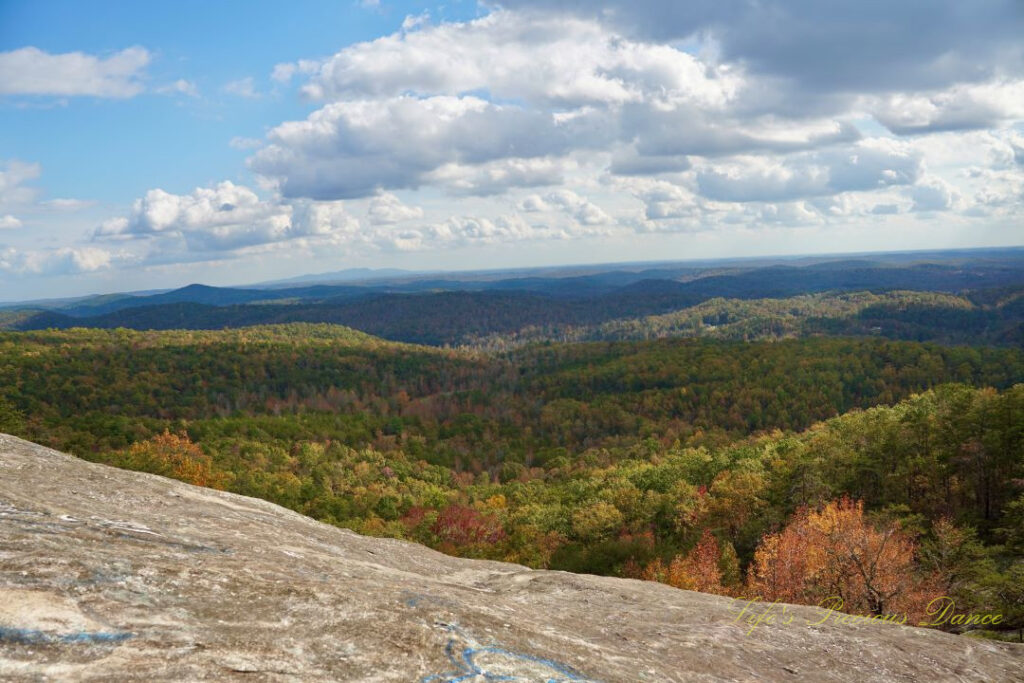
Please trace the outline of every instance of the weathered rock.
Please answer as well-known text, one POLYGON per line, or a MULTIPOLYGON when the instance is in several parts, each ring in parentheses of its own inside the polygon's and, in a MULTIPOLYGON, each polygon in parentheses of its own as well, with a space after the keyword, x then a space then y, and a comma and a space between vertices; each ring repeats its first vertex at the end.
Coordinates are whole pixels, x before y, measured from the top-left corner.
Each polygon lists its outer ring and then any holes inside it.
POLYGON ((531 570, 516 565, 452 558, 410 543, 370 538, 319 523, 266 502, 89 463, 12 437, 0 436, 0 680, 79 679, 450 681, 518 680, 551 681, 813 680, 818 681, 970 680, 999 681, 1024 680, 1024 648, 889 624, 807 624, 822 619, 819 609, 786 606, 793 623, 761 625, 748 635, 734 601, 645 582, 531 570))

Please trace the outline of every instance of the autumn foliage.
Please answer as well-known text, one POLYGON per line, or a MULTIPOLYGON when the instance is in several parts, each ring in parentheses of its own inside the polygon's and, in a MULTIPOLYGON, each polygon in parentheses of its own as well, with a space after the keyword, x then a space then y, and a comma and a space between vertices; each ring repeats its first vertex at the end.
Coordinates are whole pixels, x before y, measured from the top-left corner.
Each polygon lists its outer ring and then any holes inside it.
POLYGON ((677 555, 667 564, 660 558, 654 560, 640 571, 634 565, 626 570, 627 575, 668 584, 678 588, 717 594, 732 594, 732 587, 722 582, 724 578, 738 572, 727 566, 736 562, 735 552, 723 552, 717 539, 710 530, 705 529, 696 546, 687 555, 677 555))
POLYGON ((920 615, 929 601, 941 594, 935 581, 917 571, 915 541, 895 522, 874 526, 864 516, 863 503, 845 498, 827 503, 821 510, 801 509, 781 532, 765 535, 748 570, 748 592, 767 601, 814 604, 837 597, 843 601, 842 611, 880 615, 895 612, 920 615))
POLYGON ((907 614, 910 618, 923 616, 927 603, 943 594, 939 574, 922 570, 917 561, 917 544, 896 522, 874 525, 864 515, 863 503, 845 497, 825 504, 820 510, 800 509, 782 531, 765 535, 757 549, 748 570, 746 586, 740 586, 738 561, 730 543, 722 544, 709 529, 705 529, 699 541, 688 553, 677 555, 667 563, 659 557, 642 567, 633 563, 626 567, 624 575, 665 583, 679 588, 717 594, 758 597, 764 600, 817 605, 827 602, 841 611, 860 614, 907 614))
POLYGON ((465 546, 479 544, 491 544, 499 542, 505 538, 505 532, 500 520, 491 514, 483 513, 472 507, 461 505, 450 505, 440 511, 431 529, 434 534, 438 536, 442 544, 450 544, 456 546, 465 546))
POLYGON ((223 485, 222 477, 214 471, 210 457, 204 454, 198 445, 193 443, 186 434, 173 434, 166 430, 164 432, 147 440, 133 444, 123 456, 130 468, 162 475, 177 479, 193 485, 219 488, 223 485))

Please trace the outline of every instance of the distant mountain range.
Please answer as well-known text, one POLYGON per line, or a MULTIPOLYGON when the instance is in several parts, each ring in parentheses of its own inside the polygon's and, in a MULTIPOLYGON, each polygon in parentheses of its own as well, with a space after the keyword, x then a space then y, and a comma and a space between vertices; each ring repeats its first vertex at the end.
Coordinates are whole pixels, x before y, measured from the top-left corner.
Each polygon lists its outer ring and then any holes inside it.
POLYGON ((273 287, 304 283, 321 283, 360 282, 408 277, 418 275, 422 272, 390 268, 375 269, 365 268, 352 268, 336 271, 304 275, 288 278, 258 283, 252 286, 259 287, 273 287))
MULTIPOLYGON (((566 275, 559 272, 482 280, 480 274, 411 276, 405 271, 340 271, 349 275, 404 273, 402 278, 343 284, 310 283, 294 286, 234 288, 193 284, 179 289, 147 295, 115 294, 0 311, 0 328, 22 330, 75 327, 153 329, 208 329, 291 322, 323 322, 340 324, 389 339, 434 345, 459 344, 494 335, 513 335, 529 327, 533 336, 546 326, 592 326, 616 320, 634 319, 680 311, 715 298, 742 300, 776 299, 827 292, 881 292, 898 290, 949 293, 992 291, 1024 286, 1024 250, 1000 252, 951 252, 944 258, 918 262, 888 258, 815 260, 797 265, 760 265, 749 268, 661 264, 651 268, 621 269, 566 275)), ((999 339, 1016 339, 1012 330, 1020 304, 998 309, 999 339)), ((853 329, 826 325, 822 329, 853 329)), ((910 314, 897 310, 897 317, 910 314)))

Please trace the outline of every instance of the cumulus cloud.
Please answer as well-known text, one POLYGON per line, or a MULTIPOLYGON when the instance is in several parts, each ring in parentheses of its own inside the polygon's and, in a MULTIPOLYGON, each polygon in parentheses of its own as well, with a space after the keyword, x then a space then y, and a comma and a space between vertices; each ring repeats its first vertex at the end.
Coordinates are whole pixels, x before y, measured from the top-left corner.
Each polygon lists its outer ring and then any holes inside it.
POLYGON ((899 206, 896 204, 878 204, 871 208, 871 213, 877 215, 891 215, 899 213, 899 206))
POLYGON ((320 199, 344 199, 371 195, 382 189, 418 188, 428 175, 448 164, 474 165, 507 158, 527 159, 565 153, 580 146, 597 146, 605 141, 601 123, 586 116, 563 118, 547 112, 494 104, 476 97, 437 96, 424 99, 403 96, 380 100, 361 100, 332 103, 310 115, 305 121, 287 122, 270 131, 268 144, 250 159, 251 169, 276 183, 284 196, 320 199))
POLYGON ((227 181, 180 196, 156 188, 134 202, 129 214, 107 220, 93 232, 95 241, 145 241, 150 247, 145 264, 224 258, 295 245, 305 248, 405 251, 569 238, 607 233, 615 221, 599 206, 571 190, 561 189, 548 193, 542 200, 547 213, 542 220, 529 220, 518 212, 500 212, 487 215, 452 215, 429 213, 422 207, 406 205, 394 194, 382 192, 366 201, 366 221, 359 221, 345 201, 279 197, 263 200, 253 190, 227 181))
POLYGON ((781 203, 767 203, 758 210, 756 218, 757 222, 763 224, 775 224, 790 227, 816 225, 822 223, 822 216, 810 203, 801 201, 781 203))
MULTIPOLYGON (((856 142, 862 135, 850 122, 828 116, 780 116, 750 108, 764 94, 764 87, 750 84, 743 63, 729 63, 647 40, 624 38, 606 18, 497 10, 477 20, 418 27, 347 47, 326 60, 277 65, 274 78, 284 81, 302 74, 306 96, 330 101, 304 121, 285 122, 271 131, 267 145, 250 159, 250 167, 287 196, 327 200, 371 196, 380 191, 438 185, 457 195, 494 195, 515 188, 562 184, 574 153, 614 149, 605 169, 616 175, 655 175, 687 171, 696 157, 794 153, 856 142)), ((729 182, 706 172, 701 179, 710 192, 729 182)))
POLYGON ((629 176, 640 176, 657 175, 665 173, 676 173, 690 169, 692 165, 688 156, 684 154, 665 154, 659 149, 657 154, 644 155, 639 153, 633 145, 616 151, 613 155, 608 171, 614 175, 629 176))
POLYGON ((373 198, 369 205, 367 214, 372 225, 387 225, 422 218, 424 214, 423 209, 419 207, 408 206, 402 203, 398 197, 389 193, 381 193, 373 198))
POLYGON ((960 194, 953 186, 938 177, 931 176, 922 179, 916 184, 908 188, 908 194, 913 201, 912 211, 926 212, 947 210, 954 207, 960 201, 960 194))
POLYGON ((904 145, 885 139, 867 139, 856 145, 800 154, 781 161, 751 158, 701 169, 695 175, 700 194, 711 199, 733 202, 776 201, 883 188, 895 185, 910 185, 921 175, 921 159, 904 145))
POLYGON ((13 215, 8 214, 6 215, 0 216, 0 229, 15 229, 22 226, 22 222, 13 215))
POLYGON ((562 182, 565 170, 573 165, 570 161, 545 157, 532 159, 515 158, 505 159, 474 165, 467 165, 452 163, 439 167, 425 176, 423 180, 427 183, 444 187, 452 194, 482 196, 501 194, 512 188, 525 188, 558 184, 562 182))
MULTIPOLYGON (((995 216, 1009 224, 1024 210, 1024 24, 1015 0, 981 0, 968 6, 952 0, 911 0, 905 3, 799 0, 696 0, 679 4, 651 0, 511 0, 481 4, 486 14, 465 22, 436 21, 425 14, 407 18, 396 33, 342 47, 330 56, 278 64, 270 75, 277 93, 294 86, 314 109, 305 119, 278 122, 263 139, 233 137, 230 147, 252 151, 247 162, 260 192, 227 182, 178 195, 154 189, 96 230, 96 240, 123 240, 168 250, 166 258, 226 258, 233 254, 290 247, 407 251, 538 240, 571 239, 628 231, 669 232, 795 226, 907 223, 950 212, 961 218, 995 216)), ((32 166, 0 167, 0 215, 14 217, 34 196, 32 166)), ((224 84, 222 91, 243 97, 259 96, 254 79, 224 84)), ((141 89, 145 63, 124 79, 141 89)), ((77 56, 98 71, 110 58, 77 56)))
POLYGON ((319 202, 307 200, 297 200, 290 204, 292 211, 290 231, 286 234, 289 239, 298 238, 330 236, 334 237, 359 235, 361 225, 359 220, 348 212, 344 203, 340 201, 319 202))
POLYGON ((455 95, 484 90, 498 98, 518 98, 534 103, 574 106, 646 100, 655 97, 713 105, 723 105, 732 95, 741 80, 727 68, 720 72, 687 53, 667 46, 626 40, 596 22, 568 17, 539 18, 499 10, 474 21, 425 26, 350 46, 318 64, 307 62, 277 66, 278 77, 285 79, 298 72, 312 76, 302 91, 311 98, 332 100, 395 96, 408 93, 420 95, 455 95))
POLYGON ((713 115, 687 106, 677 106, 672 108, 630 107, 625 109, 622 118, 623 127, 635 141, 637 152, 648 159, 666 156, 696 155, 701 156, 724 156, 754 152, 789 152, 816 148, 837 143, 854 141, 860 138, 858 130, 849 123, 832 120, 789 121, 746 119, 727 114, 713 115))
POLYGON ((1024 80, 977 84, 958 84, 948 89, 932 93, 903 93, 891 94, 867 103, 877 120, 893 132, 901 135, 926 133, 938 131, 988 128, 1017 119, 1024 118, 1024 80))
POLYGON ((593 226, 613 223, 613 219, 602 209, 590 201, 571 190, 563 188, 551 192, 543 196, 532 195, 524 199, 520 204, 521 209, 528 212, 542 212, 558 210, 570 215, 579 224, 583 226, 593 226))
POLYGON ((595 225, 589 225, 572 219, 555 222, 530 221, 518 213, 506 213, 490 217, 476 216, 456 216, 418 228, 397 231, 391 234, 383 233, 378 237, 379 243, 400 250, 497 244, 536 241, 565 240, 590 235, 602 234, 606 232, 595 225))
POLYGON ((62 275, 93 272, 110 268, 116 256, 105 249, 88 246, 38 250, 21 250, 10 248, 0 250, 0 271, 16 274, 47 275, 62 275))
POLYGON ((741 66, 716 65, 671 46, 627 40, 597 21, 495 12, 474 21, 415 27, 372 41, 351 45, 326 60, 277 65, 273 78, 284 82, 299 74, 307 80, 301 89, 308 97, 329 101, 305 121, 284 122, 270 133, 268 146, 250 160, 252 169, 274 182, 285 195, 323 199, 368 196, 379 190, 441 185, 454 194, 479 195, 499 194, 511 188, 559 184, 570 154, 619 146, 612 172, 628 174, 656 173, 687 167, 686 154, 730 154, 753 149, 793 150, 858 137, 852 126, 832 121, 809 122, 795 127, 763 118, 742 126, 728 111, 746 84, 741 66))
POLYGON ((1024 205, 1024 171, 1017 168, 1008 169, 974 169, 969 176, 969 184, 966 189, 971 195, 960 199, 967 206, 964 212, 969 215, 982 217, 999 215, 1019 217, 1024 205))
POLYGON ((769 75, 793 83, 803 92, 854 92, 941 88, 957 82, 983 82, 1011 69, 1019 73, 1024 63, 1024 46, 1019 39, 1024 32, 1024 15, 1017 0, 979 0, 968 6, 958 0, 911 0, 895 3, 873 0, 765 0, 753 3, 742 0, 694 0, 669 4, 660 0, 503 0, 499 3, 506 8, 600 20, 636 40, 675 41, 700 39, 710 44, 718 60, 744 63, 754 73, 769 75))
POLYGON ((105 224, 98 233, 102 236, 123 235, 149 235, 164 232, 190 232, 262 222, 275 222, 284 212, 270 203, 261 201, 255 193, 248 188, 225 181, 211 188, 198 188, 188 195, 175 195, 159 189, 150 190, 145 196, 135 201, 129 217, 105 224))
POLYGON ((131 47, 106 57, 101 57, 78 52, 51 54, 34 47, 26 47, 0 54, 0 94, 15 95, 87 96, 115 98, 125 98, 137 95, 144 90, 145 68, 150 60, 149 52, 141 47, 131 47))
POLYGON ((95 231, 95 239, 124 239, 173 236, 184 239, 189 248, 199 251, 228 251, 300 238, 322 236, 341 231, 349 231, 358 226, 358 220, 346 214, 340 202, 321 203, 299 202, 288 204, 261 199, 249 188, 225 181, 212 187, 198 188, 188 195, 175 195, 159 189, 151 190, 134 202, 129 215, 107 220, 95 231))
POLYGON ((661 221, 667 219, 697 219, 702 213, 702 204, 700 198, 688 189, 678 184, 660 180, 635 179, 625 184, 631 193, 644 204, 644 218, 651 221, 661 221))

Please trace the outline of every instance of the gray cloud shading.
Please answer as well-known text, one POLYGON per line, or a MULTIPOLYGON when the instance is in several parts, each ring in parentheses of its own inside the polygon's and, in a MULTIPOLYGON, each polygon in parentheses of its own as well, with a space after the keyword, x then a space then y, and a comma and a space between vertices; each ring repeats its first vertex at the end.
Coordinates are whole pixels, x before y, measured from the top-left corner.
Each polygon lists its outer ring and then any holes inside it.
POLYGON ((959 81, 978 82, 1006 72, 1020 74, 1024 64, 1024 6, 1017 0, 903 0, 895 3, 888 0, 758 0, 691 0, 683 3, 658 0, 503 0, 499 5, 511 9, 525 9, 572 14, 606 22, 634 39, 676 42, 705 32, 715 39, 723 61, 741 61, 757 72, 793 79, 806 88, 822 91, 840 90, 873 91, 938 88, 959 81))
POLYGON ((697 183, 701 194, 711 199, 730 202, 779 201, 913 184, 921 175, 921 160, 915 154, 886 146, 862 144, 806 154, 791 159, 782 164, 760 167, 753 165, 733 171, 721 171, 714 168, 697 172, 697 183))

